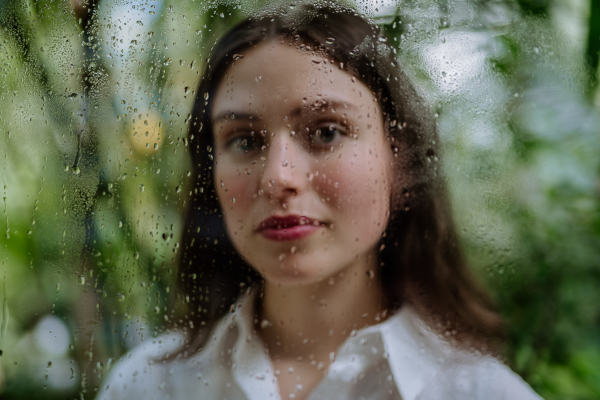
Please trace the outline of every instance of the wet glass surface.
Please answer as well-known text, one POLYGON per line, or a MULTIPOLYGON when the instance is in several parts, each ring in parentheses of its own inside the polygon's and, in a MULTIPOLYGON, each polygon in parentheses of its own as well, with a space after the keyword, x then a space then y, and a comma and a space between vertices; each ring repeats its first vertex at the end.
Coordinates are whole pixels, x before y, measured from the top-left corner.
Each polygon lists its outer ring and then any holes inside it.
MULTIPOLYGON (((189 249, 183 234, 189 205, 213 189, 194 186, 196 175, 191 157, 195 148, 187 130, 195 123, 191 115, 199 83, 216 37, 253 12, 270 8, 283 15, 299 5, 266 5, 262 2, 114 1, 0 1, 0 303, 0 397, 10 399, 94 398, 109 370, 127 351, 178 326, 188 326, 189 301, 179 289, 180 265, 189 249)), ((446 178, 460 242, 473 271, 493 297, 507 323, 507 340, 503 352, 506 362, 545 399, 592 399, 600 397, 600 292, 597 288, 600 276, 600 99, 597 88, 600 11, 596 1, 394 1, 356 2, 356 8, 384 30, 379 42, 388 47, 433 111, 439 137, 440 154, 430 153, 425 162, 446 178)), ((208 217, 200 223, 202 241, 226 240, 224 227, 208 217)))

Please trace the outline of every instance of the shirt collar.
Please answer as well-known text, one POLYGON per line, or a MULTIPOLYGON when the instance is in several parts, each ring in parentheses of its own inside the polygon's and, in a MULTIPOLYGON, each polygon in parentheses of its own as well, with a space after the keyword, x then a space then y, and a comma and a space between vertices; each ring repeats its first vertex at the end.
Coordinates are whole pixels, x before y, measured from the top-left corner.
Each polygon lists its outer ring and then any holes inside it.
POLYGON ((430 330, 409 304, 405 304, 398 312, 386 321, 373 327, 379 330, 382 336, 389 358, 390 367, 400 394, 404 400, 414 400, 420 392, 424 389, 427 382, 431 381, 432 377, 438 373, 445 358, 451 350, 430 330))
POLYGON ((239 386, 246 394, 248 398, 259 398, 266 399, 273 398, 274 393, 279 393, 279 389, 275 380, 272 364, 268 358, 266 350, 255 329, 255 311, 256 289, 253 294, 250 290, 237 302, 233 317, 231 322, 237 326, 238 332, 238 336, 232 356, 232 360, 234 364, 232 373, 239 386))
MULTIPOLYGON (((414 400, 425 387, 427 381, 440 371, 443 362, 452 350, 430 330, 410 305, 404 304, 402 308, 384 322, 363 329, 357 332, 356 336, 350 338, 343 344, 342 348, 351 340, 359 340, 367 335, 379 334, 381 338, 394 380, 403 400, 414 400)), ((249 398, 272 398, 274 393, 278 393, 278 387, 274 377, 274 371, 263 344, 256 332, 255 327, 254 305, 256 297, 255 293, 248 292, 237 301, 233 314, 227 316, 219 328, 221 339, 225 330, 237 330, 237 336, 232 353, 232 371, 234 378, 249 398)))

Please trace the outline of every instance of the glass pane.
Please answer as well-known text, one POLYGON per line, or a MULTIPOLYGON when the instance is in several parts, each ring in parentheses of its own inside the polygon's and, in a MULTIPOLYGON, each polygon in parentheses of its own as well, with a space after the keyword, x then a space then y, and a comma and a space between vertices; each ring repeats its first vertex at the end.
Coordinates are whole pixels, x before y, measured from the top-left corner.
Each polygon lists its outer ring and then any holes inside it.
MULTIPOLYGON (((340 56, 340 37, 278 36, 269 52, 254 42, 221 64, 210 58, 219 53, 219 38, 249 16, 262 23, 315 18, 306 4, 257 1, 0 1, 0 170, 2 190, 0 229, 0 397, 10 399, 94 398, 111 383, 110 372, 145 346, 184 333, 156 360, 181 366, 212 338, 215 323, 238 312, 239 298, 258 297, 250 326, 271 359, 282 398, 306 398, 328 370, 333 377, 343 353, 326 350, 323 358, 298 350, 289 365, 279 360, 269 330, 278 323, 261 317, 274 288, 303 286, 296 261, 315 248, 315 277, 324 287, 341 288, 351 274, 341 259, 373 266, 365 274, 376 287, 394 284, 401 274, 388 272, 388 254, 431 244, 435 235, 416 222, 417 235, 387 236, 388 216, 424 215, 448 223, 435 240, 457 249, 506 324, 495 354, 545 399, 594 399, 600 397, 600 292, 597 288, 600 254, 600 97, 597 84, 600 43, 600 6, 595 1, 344 1, 382 32, 340 56), (354 111, 343 113, 344 101, 331 105, 321 92, 360 91, 354 111), (295 91, 310 80, 316 82, 297 114, 276 111, 292 103, 295 91), (421 191, 447 194, 449 209, 433 195, 431 202, 447 221, 424 211, 421 191), (248 98, 235 106, 223 100, 223 84, 204 83, 203 76, 229 80, 230 98, 248 98), (289 266, 287 281, 270 279, 266 261, 289 266), (376 131, 381 122, 380 142, 364 142, 389 153, 365 150, 362 132, 376 131), (409 88, 398 107, 385 87, 409 88), (308 211, 330 204, 331 221, 308 211), (299 203, 304 189, 315 192, 314 203, 299 203), (244 239, 253 222, 260 236, 257 242, 244 239), (408 136, 413 123, 422 125, 426 136, 408 136), (314 378, 290 379, 306 365, 314 378), (371 57, 373 65, 353 66, 354 57, 371 57), (399 107, 407 112, 404 119, 386 118, 399 107), (290 246, 273 257, 274 241, 290 246), (220 74, 208 71, 208 65, 227 66, 220 74), (291 62, 300 54, 310 54, 309 62, 291 62), (329 240, 303 239, 316 232, 329 240), (278 144, 285 155, 274 164, 278 144), (381 78, 376 84, 360 68, 381 78), (274 196, 283 181, 285 197, 274 196), (263 65, 264 72, 247 69, 249 65, 263 65), (303 82, 302 72, 315 73, 303 82), (401 166, 402 175, 387 165, 401 166)), ((432 309, 445 310, 444 293, 418 295, 409 282, 393 297, 381 288, 381 302, 364 322, 374 328, 393 319, 409 303, 444 341, 466 343, 454 328, 436 324, 432 309)), ((394 366, 377 365, 364 380, 409 399, 394 366)), ((316 295, 299 305, 297 317, 310 310, 336 309, 316 295)), ((210 381, 194 369, 193 380, 225 389, 245 387, 235 380, 210 381)), ((341 342, 365 333, 357 326, 325 335, 341 342)), ((168 393, 175 378, 160 378, 151 387, 168 393)), ((306 336, 306 344, 322 351, 330 342, 306 336)), ((454 299, 477 297, 473 288, 447 295, 454 299)), ((269 383, 270 375, 259 372, 252 379, 269 383)), ((437 276, 439 288, 455 277, 437 276)), ((130 375, 153 379, 140 368, 130 375)), ((319 326, 298 327, 298 335, 319 326)))

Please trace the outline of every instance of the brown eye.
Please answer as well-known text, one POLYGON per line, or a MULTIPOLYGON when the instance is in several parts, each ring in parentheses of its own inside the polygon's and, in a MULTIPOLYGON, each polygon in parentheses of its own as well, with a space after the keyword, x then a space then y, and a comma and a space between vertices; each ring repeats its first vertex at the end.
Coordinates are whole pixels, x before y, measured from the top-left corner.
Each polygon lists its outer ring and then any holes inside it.
POLYGON ((334 143, 335 141, 339 140, 344 133, 341 128, 334 125, 331 125, 318 128, 311 137, 311 143, 316 146, 321 146, 334 143))
POLYGON ((328 143, 334 140, 338 134, 338 133, 337 129, 333 128, 328 128, 320 129, 316 132, 320 133, 320 138, 322 142, 328 143))
POLYGON ((260 144, 258 140, 252 135, 246 135, 242 136, 239 136, 233 139, 229 143, 229 145, 232 150, 236 152, 242 152, 246 154, 257 150, 260 148, 260 144))

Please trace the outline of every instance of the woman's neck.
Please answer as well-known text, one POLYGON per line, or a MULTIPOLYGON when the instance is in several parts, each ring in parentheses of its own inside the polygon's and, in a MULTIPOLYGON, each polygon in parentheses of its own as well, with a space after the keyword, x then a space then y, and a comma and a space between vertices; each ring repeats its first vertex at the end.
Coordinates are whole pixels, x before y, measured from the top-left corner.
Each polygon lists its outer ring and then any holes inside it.
POLYGON ((386 303, 377 272, 377 257, 369 257, 370 261, 360 259, 337 275, 311 285, 281 285, 265 282, 263 296, 259 308, 258 328, 272 359, 311 359, 328 367, 331 356, 352 332, 381 321, 385 318, 386 303))

